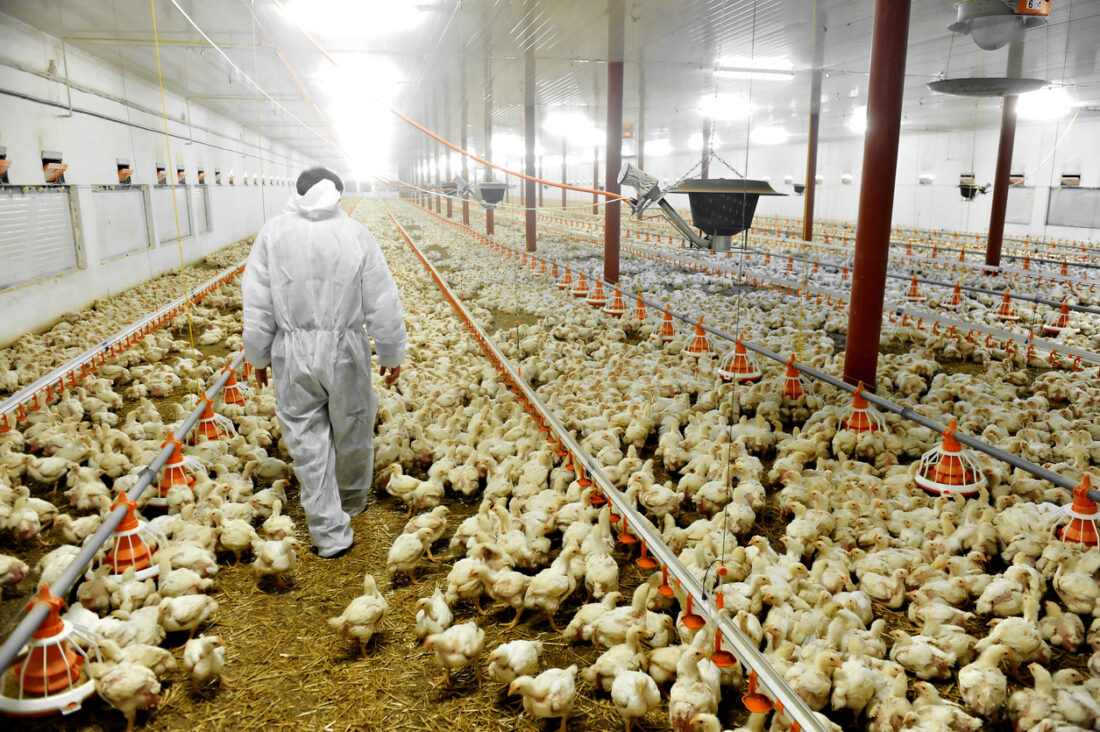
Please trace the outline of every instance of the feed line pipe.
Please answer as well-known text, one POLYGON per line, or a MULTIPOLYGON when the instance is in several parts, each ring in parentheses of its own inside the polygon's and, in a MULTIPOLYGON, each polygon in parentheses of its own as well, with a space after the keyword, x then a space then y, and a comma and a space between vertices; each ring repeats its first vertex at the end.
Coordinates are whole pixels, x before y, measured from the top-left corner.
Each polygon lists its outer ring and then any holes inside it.
MULTIPOLYGON (((120 505, 111 512, 100 527, 85 543, 76 557, 50 587, 50 592, 56 596, 66 598, 74 585, 125 516, 128 510, 125 505, 120 505)), ((33 606, 0 647, 0 675, 4 674, 21 650, 48 615, 47 605, 39 603, 33 606)), ((157 457, 141 471, 138 481, 127 493, 130 499, 136 501, 147 488, 151 486, 158 473, 173 453, 175 447, 170 441, 161 450, 157 457)), ((181 424, 172 436, 181 443, 199 421, 207 403, 200 399, 192 412, 181 424)), ((204 394, 211 400, 221 391, 231 374, 240 366, 245 357, 242 350, 232 361, 229 369, 220 374, 213 384, 204 394)))
POLYGON ((227 268, 202 284, 158 309, 81 354, 71 359, 5 400, 0 405, 0 415, 6 415, 51 385, 65 378, 69 373, 92 361, 95 357, 108 352, 113 348, 148 328, 150 333, 157 319, 169 316, 183 305, 187 298, 192 298, 192 302, 196 304, 214 289, 243 271, 245 264, 242 260, 240 264, 227 268))
MULTIPOLYGON (((955 431, 954 436, 960 442, 1036 477, 1072 491, 1078 483, 1057 473, 961 432, 955 431)), ((947 427, 909 407, 896 404, 869 391, 860 391, 861 395, 870 403, 942 434, 947 427)), ((795 368, 802 373, 850 393, 856 392, 856 388, 840 379, 806 365, 794 363, 795 368)), ((730 342, 736 342, 736 336, 704 323, 698 323, 699 319, 668 309, 671 316, 690 325, 700 324, 705 331, 730 342)), ((785 365, 788 361, 777 353, 751 342, 742 340, 742 345, 761 356, 785 365)), ((655 310, 664 310, 665 306, 654 300, 631 295, 655 310)), ((1092 500, 1100 501, 1100 489, 1093 488, 1087 493, 1092 500)), ((545 258, 540 258, 549 263, 564 264, 545 258)), ((603 282, 613 289, 615 284, 603 282)))
POLYGON ((563 424, 558 420, 483 329, 478 325, 459 298, 452 293, 433 265, 419 250, 389 209, 383 204, 390 219, 462 319, 474 334, 477 341, 506 373, 509 381, 523 392, 523 397, 536 409, 563 446, 580 462, 604 495, 627 522, 627 526, 644 541, 649 552, 678 579, 682 590, 692 597, 695 607, 722 631, 723 639, 729 645, 740 663, 757 673, 759 682, 783 705, 784 711, 804 729, 825 732, 825 728, 806 704, 790 687, 782 676, 727 616, 719 616, 713 611, 703 584, 681 563, 675 553, 665 544, 656 528, 629 503, 602 471, 600 464, 587 455, 563 424))

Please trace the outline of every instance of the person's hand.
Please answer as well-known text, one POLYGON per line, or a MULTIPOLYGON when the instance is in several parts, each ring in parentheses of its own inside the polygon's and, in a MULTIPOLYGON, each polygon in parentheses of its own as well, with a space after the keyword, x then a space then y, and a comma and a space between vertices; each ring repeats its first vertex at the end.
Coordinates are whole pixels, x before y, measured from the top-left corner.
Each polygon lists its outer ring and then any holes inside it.
POLYGON ((393 384, 399 376, 402 367, 399 365, 394 367, 390 367, 380 366, 380 375, 383 377, 386 384, 393 384))
POLYGON ((269 367, 260 368, 254 369, 256 380, 259 388, 263 389, 268 385, 269 379, 269 367))

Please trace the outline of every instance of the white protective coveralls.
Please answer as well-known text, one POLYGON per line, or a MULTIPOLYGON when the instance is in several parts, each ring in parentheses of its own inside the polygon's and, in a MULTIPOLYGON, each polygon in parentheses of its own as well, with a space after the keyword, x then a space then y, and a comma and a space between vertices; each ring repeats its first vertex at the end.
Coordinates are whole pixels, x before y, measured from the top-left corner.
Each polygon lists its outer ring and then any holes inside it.
POLYGON ((320 556, 331 556, 349 547, 354 539, 349 518, 365 509, 372 478, 374 457, 373 434, 378 399, 371 386, 371 334, 381 367, 396 367, 404 360, 406 333, 397 287, 374 235, 339 209, 340 194, 331 180, 322 179, 303 196, 292 190, 287 212, 268 221, 256 237, 243 275, 244 342, 246 359, 257 369, 272 365, 278 417, 298 480, 311 539, 320 556))

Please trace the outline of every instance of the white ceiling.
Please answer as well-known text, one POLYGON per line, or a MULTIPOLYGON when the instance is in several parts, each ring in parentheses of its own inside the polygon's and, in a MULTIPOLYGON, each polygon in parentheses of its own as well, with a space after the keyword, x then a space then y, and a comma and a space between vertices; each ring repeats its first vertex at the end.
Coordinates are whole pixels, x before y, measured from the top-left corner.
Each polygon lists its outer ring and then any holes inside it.
MULTIPOLYGON (((823 69, 821 133, 824 138, 847 135, 852 109, 866 103, 873 4, 867 0, 625 0, 625 70, 624 121, 638 124, 640 91, 644 88, 646 137, 685 140, 704 125, 696 107, 702 95, 737 94, 753 105, 752 124, 780 123, 795 135, 805 134, 813 67, 823 69), (785 83, 715 78, 715 62, 722 56, 753 58, 786 56, 794 63, 795 79, 785 83)), ((608 0, 389 0, 389 4, 411 4, 424 11, 422 21, 411 29, 386 31, 384 22, 356 13, 343 24, 312 31, 316 41, 345 67, 366 68, 360 77, 368 88, 371 64, 387 60, 405 79, 394 95, 396 107, 457 143, 463 104, 471 145, 482 151, 486 90, 491 85, 493 134, 522 133, 525 51, 534 52, 537 115, 563 110, 581 111, 602 127, 608 48, 608 0)), ((204 32, 293 116, 314 128, 306 130, 270 100, 260 103, 263 132, 344 169, 337 151, 315 133, 325 134, 275 48, 280 48, 322 114, 348 148, 372 144, 357 139, 346 108, 364 106, 354 88, 337 99, 325 93, 329 62, 292 25, 273 0, 177 0, 204 32)), ((968 38, 947 31, 955 15, 953 0, 914 0, 910 26, 903 122, 910 129, 992 127, 1000 121, 1000 100, 954 98, 931 93, 925 84, 940 77, 1004 76, 1008 50, 982 51, 968 38)), ((0 0, 0 10, 135 74, 156 78, 150 7, 146 0, 0 0)), ((167 88, 250 126, 257 123, 256 93, 167 0, 157 0, 157 20, 167 88)), ((1023 75, 1064 84, 1079 103, 1100 107, 1100 3, 1095 0, 1055 0, 1048 24, 1025 34, 1023 75)), ((426 137, 401 124, 388 153, 395 166, 404 154, 430 149, 426 137)), ((721 137, 743 139, 746 122, 717 125, 721 137)), ((562 142, 539 129, 542 145, 553 154, 562 142)), ((308 4, 322 0, 283 0, 308 4)), ((344 0, 351 7, 366 0, 344 0)))

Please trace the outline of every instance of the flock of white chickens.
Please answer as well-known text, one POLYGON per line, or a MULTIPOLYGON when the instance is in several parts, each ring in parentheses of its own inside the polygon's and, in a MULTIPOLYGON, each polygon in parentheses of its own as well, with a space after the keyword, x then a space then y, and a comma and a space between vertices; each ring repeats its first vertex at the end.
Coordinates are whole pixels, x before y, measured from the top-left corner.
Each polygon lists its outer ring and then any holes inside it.
MULTIPOLYGON (((1000 723, 1021 730, 1100 729, 1100 551, 1050 539, 1051 510, 1070 501, 1068 492, 981 457, 990 490, 969 501, 927 497, 910 480, 915 459, 938 442, 938 434, 890 415, 885 433, 855 435, 842 428, 850 399, 815 383, 796 401, 782 399, 782 366, 764 363, 757 385, 729 385, 714 374, 721 354, 695 359, 685 354, 690 328, 665 345, 654 339, 660 313, 638 322, 606 315, 458 232, 406 207, 394 208, 400 220, 419 223, 413 239, 434 251, 435 264, 485 327, 503 317, 524 322, 493 336, 546 403, 692 571, 826 725, 878 730, 964 730, 1000 723), (761 532, 768 516, 781 535, 772 543, 761 532)), ((720 730, 749 683, 741 666, 715 666, 713 629, 685 626, 682 593, 668 590, 659 571, 633 588, 616 558, 618 528, 560 457, 457 320, 379 207, 364 203, 356 211, 380 240, 399 282, 409 324, 409 360, 397 385, 380 391, 375 484, 407 505, 409 519, 381 567, 368 569, 361 594, 328 624, 365 653, 388 611, 390 587, 443 555, 448 578, 418 601, 415 625, 400 632, 421 639, 443 672, 442 685, 463 668, 520 697, 527 717, 567 720, 579 693, 609 699, 628 728, 668 723, 676 730, 720 730), (590 666, 559 668, 543 663, 543 642, 523 639, 527 625, 560 627, 563 641, 604 649, 590 666), (487 648, 477 606, 511 609, 515 640, 487 648), (477 503, 477 511, 454 527, 447 504, 456 498, 477 503)), ((218 636, 200 634, 219 610, 209 592, 221 562, 250 560, 257 579, 293 575, 300 543, 285 508, 288 466, 280 460, 273 396, 268 389, 248 396, 244 408, 216 403, 237 434, 184 449, 199 463, 194 490, 169 490, 167 515, 152 519, 160 577, 143 581, 99 573, 80 585, 69 618, 98 635, 104 663, 90 668, 100 695, 129 718, 153 705, 178 656, 161 647, 169 633, 189 633, 181 661, 196 689, 220 679, 227 653, 218 636)), ((0 516, 12 546, 31 544, 52 522, 67 542, 43 557, 33 574, 18 557, 0 558, 0 585, 54 578, 115 497, 155 455, 171 424, 191 408, 156 404, 148 398, 205 386, 227 359, 192 350, 183 318, 137 345, 57 403, 0 437, 0 516), (61 513, 41 492, 61 483, 69 506, 61 513)), ((938 419, 956 415, 962 429, 1076 479, 1100 463, 1096 379, 1069 370, 1036 374, 993 354, 984 373, 944 373, 942 342, 913 343, 901 328, 885 327, 880 365, 880 392, 938 419)), ((645 295, 836 375, 840 357, 829 334, 844 334, 846 313, 765 293, 717 294, 709 277, 623 257, 623 289, 645 295)), ((235 283, 209 297, 191 313, 195 336, 235 351, 240 345, 240 296, 235 283)), ((598 271, 593 249, 548 236, 539 253, 598 271)), ((788 717, 754 712, 743 729, 788 729, 788 717)), ((519 246, 521 236, 500 226, 497 241, 519 246)), ((19 344, 0 356, 15 364, 22 353, 19 344)))

